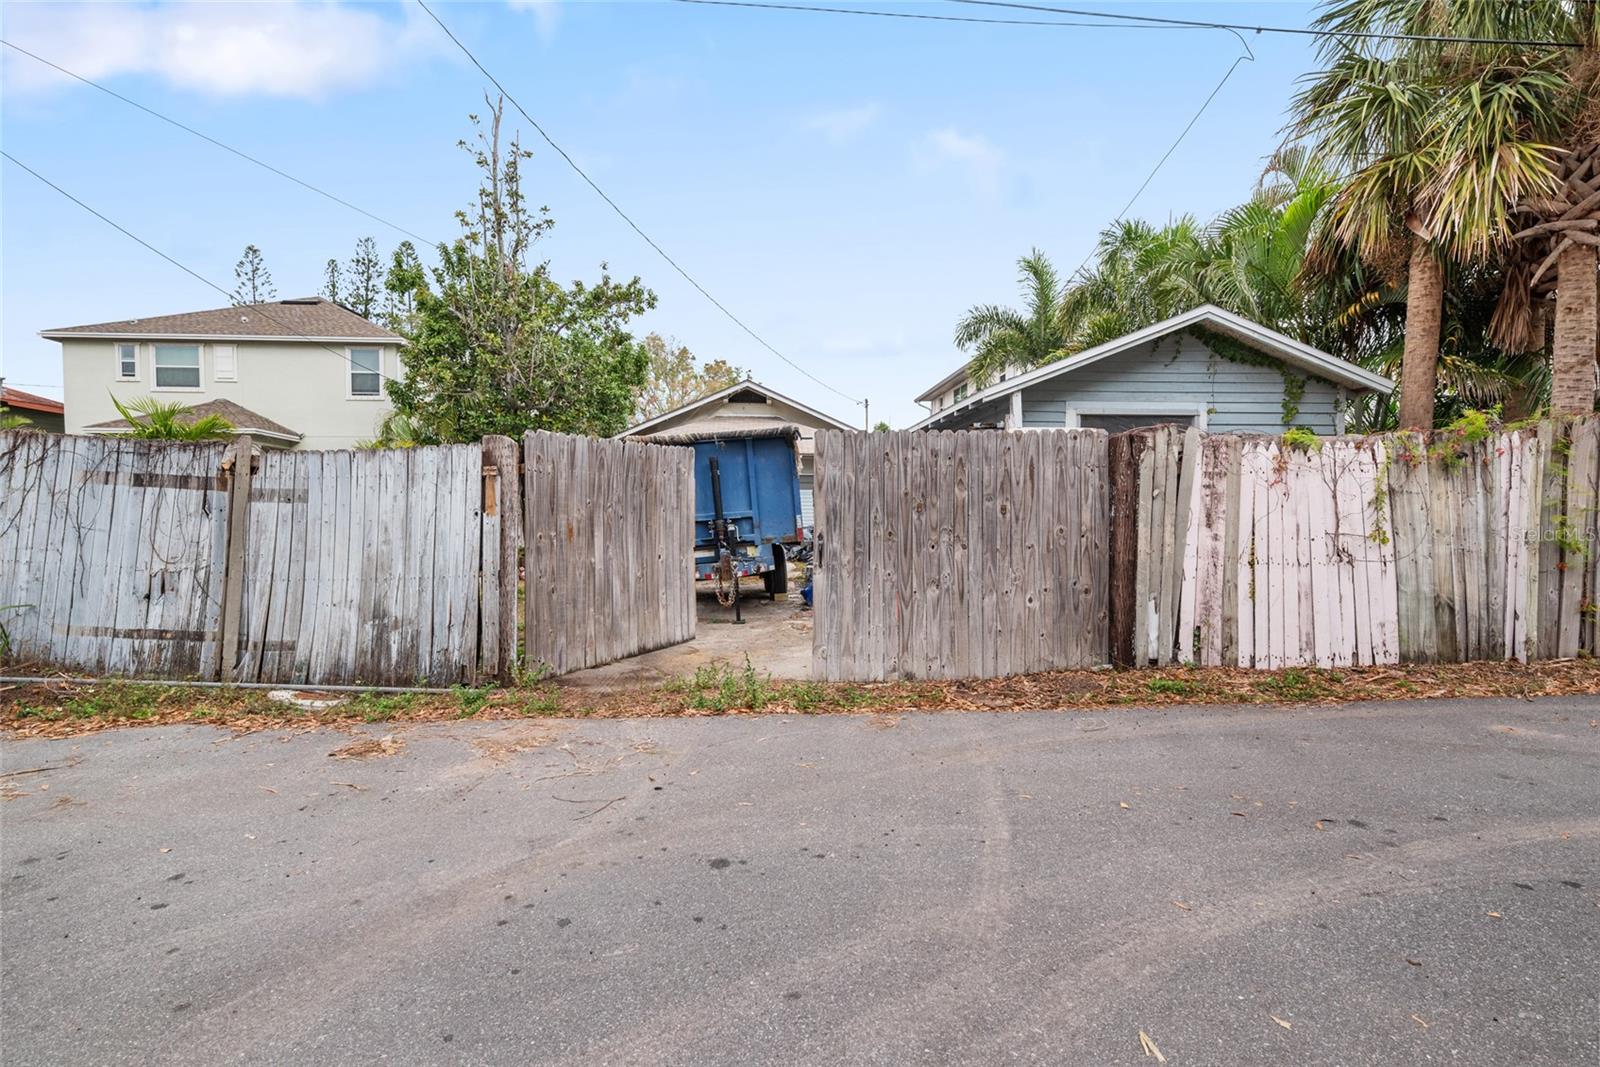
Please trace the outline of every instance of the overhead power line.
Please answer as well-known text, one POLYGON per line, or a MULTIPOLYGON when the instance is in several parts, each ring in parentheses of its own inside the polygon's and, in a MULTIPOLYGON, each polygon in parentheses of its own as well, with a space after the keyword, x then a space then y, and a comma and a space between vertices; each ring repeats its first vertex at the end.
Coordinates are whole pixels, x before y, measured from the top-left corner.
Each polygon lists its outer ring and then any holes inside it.
MULTIPOLYGON (((17 158, 7 151, 0 149, 0 156, 14 164, 51 189, 173 266, 232 301, 233 293, 207 278, 139 236, 72 194, 17 158)), ((267 305, 245 305, 267 320, 291 332, 284 336, 291 339, 311 342, 342 359, 353 368, 368 372, 367 368, 360 367, 344 352, 306 335, 293 332, 291 325, 262 309, 267 305)), ((394 381, 399 380, 379 369, 379 377, 394 381)))
POLYGON ((678 3, 750 9, 836 14, 938 22, 995 25, 1095 28, 1119 30, 1136 29, 1177 29, 1172 27, 1133 25, 1108 22, 1068 21, 1057 19, 1037 19, 995 18, 932 14, 928 13, 807 5, 803 4, 754 2, 754 0, 673 0, 678 3))
POLYGON ((1157 16, 1068 8, 1021 2, 1017 0, 948 0, 948 2, 978 6, 1087 17, 1177 28, 1224 30, 1321 37, 1466 44, 1507 45, 1529 47, 1582 48, 1579 42, 1442 36, 1436 35, 1331 30, 1305 27, 1288 27, 1189 20, 1157 16))
MULTIPOLYGON (((1114 226, 1123 219, 1196 124, 1242 63, 1248 61, 1254 61, 1254 55, 1241 37, 1246 53, 1235 58, 1233 62, 1188 122, 1152 168, 1138 188, 1123 206, 1110 224, 1114 226)), ((1095 247, 1094 244, 1070 277, 1069 282, 1081 274, 1095 254, 1095 247)))
POLYGON ((150 107, 7 40, 0 39, 0 44, 162 121, 348 209, 430 246, 438 243, 314 184, 150 107))
POLYGON ((691 275, 648 234, 607 194, 545 130, 460 40, 428 5, 424 0, 415 0, 419 5, 505 99, 509 101, 538 134, 597 195, 641 238, 669 265, 725 316, 765 349, 818 385, 856 404, 863 404, 861 400, 824 381, 774 347, 737 316, 691 275))

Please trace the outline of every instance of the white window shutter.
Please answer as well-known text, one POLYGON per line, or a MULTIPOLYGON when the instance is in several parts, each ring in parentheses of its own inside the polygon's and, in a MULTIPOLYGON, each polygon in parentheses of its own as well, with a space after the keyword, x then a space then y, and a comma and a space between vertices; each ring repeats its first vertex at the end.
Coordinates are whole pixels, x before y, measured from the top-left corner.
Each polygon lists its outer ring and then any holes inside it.
POLYGON ((213 376, 215 381, 237 381, 237 346, 233 344, 217 344, 212 346, 213 364, 213 376))

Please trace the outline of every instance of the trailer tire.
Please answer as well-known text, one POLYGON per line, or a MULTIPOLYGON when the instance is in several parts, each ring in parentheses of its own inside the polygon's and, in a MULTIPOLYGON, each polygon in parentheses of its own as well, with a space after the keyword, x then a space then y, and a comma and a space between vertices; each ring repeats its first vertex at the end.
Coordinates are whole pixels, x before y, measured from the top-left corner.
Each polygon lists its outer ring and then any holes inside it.
POLYGON ((775 599, 788 593, 788 578, 787 559, 781 547, 774 545, 775 565, 772 570, 768 571, 763 574, 764 587, 770 598, 775 599))

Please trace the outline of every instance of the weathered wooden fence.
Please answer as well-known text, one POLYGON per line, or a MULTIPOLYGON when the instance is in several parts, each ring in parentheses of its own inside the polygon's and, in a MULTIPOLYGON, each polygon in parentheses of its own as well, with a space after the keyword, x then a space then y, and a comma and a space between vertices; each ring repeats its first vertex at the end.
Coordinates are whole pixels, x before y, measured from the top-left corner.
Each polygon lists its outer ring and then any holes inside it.
POLYGON ((1326 439, 1295 449, 1277 438, 1220 436, 1166 429, 1136 435, 1112 477, 1137 480, 1137 507, 1118 515, 1119 534, 1134 541, 1133 557, 1120 556, 1114 579, 1127 605, 1114 613, 1113 647, 1118 662, 1278 667, 1566 657, 1596 651, 1596 491, 1600 476, 1600 424, 1591 418, 1484 436, 1396 434, 1367 438, 1326 439))
MULTIPOLYGON (((29 433, 0 433, 0 651, 7 659, 90 673, 291 684, 442 685, 511 679, 518 659, 523 514, 517 443, 491 437, 481 444, 354 452, 253 451, 247 437, 231 444, 188 445, 29 433)), ((691 552, 693 493, 690 450, 538 434, 530 439, 528 522, 538 537, 528 558, 530 661, 559 673, 690 638, 694 628, 691 552)))
POLYGON ((498 588, 498 543, 485 544, 483 450, 478 444, 375 451, 263 452, 252 477, 242 553, 243 580, 237 656, 225 659, 233 680, 336 684, 457 684, 497 675, 500 667, 492 652, 486 663, 480 629, 497 634, 495 616, 480 613, 481 589, 498 588))
POLYGON ((1106 435, 1100 430, 1006 433, 997 431, 853 434, 827 430, 816 435, 816 552, 813 674, 820 679, 965 678, 1098 665, 1107 659, 1108 521, 1106 435))
POLYGON ((694 510, 693 452, 690 448, 534 432, 523 438, 526 554, 526 644, 528 664, 560 674, 692 639, 696 630, 692 563, 694 510))
POLYGON ((213 676, 218 665, 227 525, 226 481, 221 472, 225 445, 192 444, 153 449, 137 441, 0 432, 0 623, 13 654, 99 674, 146 673, 171 677, 213 676))

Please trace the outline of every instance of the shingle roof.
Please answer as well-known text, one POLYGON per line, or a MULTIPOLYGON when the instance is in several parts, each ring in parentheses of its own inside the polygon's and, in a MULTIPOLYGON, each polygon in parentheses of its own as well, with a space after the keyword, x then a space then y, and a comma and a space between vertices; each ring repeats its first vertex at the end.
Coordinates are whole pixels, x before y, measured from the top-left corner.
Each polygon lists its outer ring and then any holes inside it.
POLYGON ((64 410, 63 402, 9 387, 2 387, 0 391, 0 406, 3 406, 49 414, 63 414, 64 410))
MULTIPOLYGON (((238 433, 256 431, 297 441, 302 437, 300 433, 231 401, 218 399, 189 406, 186 410, 185 420, 191 422, 209 415, 218 415, 231 424, 238 433)), ((128 429, 131 423, 121 418, 90 425, 85 429, 111 431, 128 429)))
POLYGON ((368 339, 398 341, 402 338, 337 303, 318 297, 308 297, 258 304, 41 330, 43 338, 77 335, 104 336, 241 337, 299 337, 332 340, 368 339))

